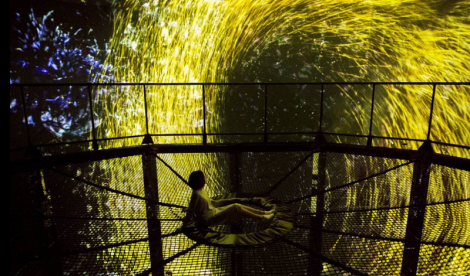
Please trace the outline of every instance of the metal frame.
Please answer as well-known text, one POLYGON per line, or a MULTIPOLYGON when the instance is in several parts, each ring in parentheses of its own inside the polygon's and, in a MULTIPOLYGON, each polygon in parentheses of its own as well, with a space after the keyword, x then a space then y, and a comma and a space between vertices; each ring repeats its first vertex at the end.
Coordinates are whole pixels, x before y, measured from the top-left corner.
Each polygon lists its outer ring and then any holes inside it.
MULTIPOLYGON (((317 232, 334 233, 340 235, 350 235, 370 239, 378 239, 405 243, 405 250, 403 254, 402 275, 416 275, 420 244, 428 244, 469 248, 465 245, 433 243, 422 241, 424 214, 426 206, 438 204, 450 204, 455 202, 426 203, 426 198, 430 163, 470 171, 470 160, 437 154, 429 150, 432 143, 469 149, 469 146, 455 145, 430 140, 436 89, 438 85, 470 85, 470 83, 387 83, 254 83, 225 84, 214 83, 192 84, 87 84, 92 124, 92 140, 61 143, 37 146, 33 145, 28 126, 24 92, 25 86, 57 86, 48 84, 26 85, 11 85, 20 87, 28 138, 28 148, 43 147, 77 143, 92 143, 93 151, 55 156, 32 157, 10 163, 10 174, 49 169, 87 185, 114 193, 146 201, 149 238, 84 250, 82 252, 97 251, 132 243, 149 241, 152 268, 139 275, 147 275, 151 273, 162 274, 166 264, 198 247, 198 243, 166 259, 162 256, 162 239, 182 233, 177 232, 162 236, 160 222, 158 218, 159 206, 174 208, 184 208, 184 206, 158 202, 158 192, 156 180, 158 160, 167 167, 184 182, 187 181, 156 154, 166 153, 191 153, 226 152, 231 154, 230 172, 232 181, 232 190, 238 190, 239 166, 241 161, 239 156, 241 152, 258 152, 305 151, 310 153, 268 190, 267 194, 273 192, 288 177, 316 152, 320 154, 319 163, 318 188, 312 191, 311 195, 292 200, 288 203, 317 197, 317 209, 315 213, 296 214, 296 216, 310 215, 310 226, 295 225, 296 227, 309 230, 312 234, 309 238, 309 248, 284 238, 280 240, 310 254, 309 275, 315 275, 321 272, 323 261, 339 267, 355 275, 364 275, 363 273, 326 257, 321 254, 322 237, 317 232), (397 168, 413 163, 413 179, 410 206, 386 207, 379 210, 389 210, 403 208, 410 208, 405 239, 398 239, 330 231, 323 228, 323 215, 331 213, 352 212, 365 212, 374 210, 351 210, 328 212, 324 210, 324 194, 333 190, 355 185, 373 177, 387 173, 397 168), (426 140, 419 139, 373 136, 372 132, 376 85, 429 85, 434 85, 426 140), (264 85, 264 131, 260 133, 207 133, 206 102, 205 85, 264 85), (201 86, 203 93, 203 113, 204 127, 202 134, 149 134, 149 126, 146 87, 151 85, 192 85, 201 86), (128 137, 97 139, 92 97, 92 86, 124 85, 143 86, 145 103, 146 134, 128 137), (321 106, 319 131, 306 133, 268 132, 268 85, 321 85, 321 106), (323 102, 326 85, 372 85, 372 101, 369 130, 368 135, 360 135, 323 132, 323 102), (58 165, 87 162, 131 156, 142 155, 146 196, 142 197, 104 187, 53 168, 58 165), (410 161, 401 165, 331 189, 325 187, 325 177, 326 155, 329 152, 401 159, 410 161), (263 137, 263 143, 217 145, 207 143, 207 135, 259 135, 263 137), (198 145, 152 145, 151 136, 203 136, 203 143, 198 145), (372 147, 372 142, 374 138, 424 142, 420 151, 372 147), (120 149, 99 150, 98 141, 133 138, 144 137, 147 141, 146 145, 120 149), (287 134, 316 135, 315 142, 293 143, 269 143, 269 135, 289 135, 287 134), (323 135, 334 135, 367 138, 367 145, 362 146, 342 144, 326 143, 323 135)), ((234 247, 232 254, 232 275, 241 275, 243 266, 243 253, 234 247)), ((28 217, 28 214, 10 214, 11 216, 28 217)), ((82 251, 64 253, 68 255, 75 255, 82 251)), ((44 258, 49 258, 50 252, 45 252, 44 258)), ((49 219, 41 214, 37 215, 44 219, 49 219)), ((122 217, 114 220, 128 220, 122 217)), ((470 201, 467 199, 454 202, 470 201)), ((85 218, 68 218, 72 219, 87 219, 85 218)))
MULTIPOLYGON (((81 84, 77 83, 63 84, 13 84, 9 87, 19 87, 20 89, 28 140, 29 157, 37 155, 37 149, 47 147, 82 143, 87 144, 92 143, 92 147, 95 152, 99 150, 98 142, 114 140, 144 137, 144 144, 153 144, 152 137, 177 136, 197 136, 202 137, 202 145, 208 145, 207 136, 248 136, 257 135, 263 138, 264 143, 269 143, 269 135, 310 135, 315 136, 319 134, 343 136, 350 137, 367 138, 367 145, 372 147, 373 139, 389 139, 391 140, 429 142, 435 144, 461 148, 470 150, 470 146, 453 144, 439 141, 434 141, 430 140, 431 136, 433 114, 436 90, 438 86, 453 85, 453 86, 470 85, 470 82, 316 82, 294 83, 261 83, 144 83, 89 83, 81 84), (27 110, 24 92, 26 87, 55 87, 57 86, 86 86, 88 90, 89 106, 91 114, 92 133, 92 139, 60 143, 55 143, 39 145, 33 145, 27 121, 27 110), (376 85, 428 85, 432 86, 432 96, 427 134, 425 139, 394 137, 388 137, 372 135, 373 115, 375 103, 376 85), (264 86, 264 131, 257 133, 207 133, 206 86, 255 86, 264 86), (147 98, 147 86, 192 86, 201 87, 203 98, 202 104, 203 116, 203 130, 201 134, 187 133, 174 133, 170 134, 154 133, 149 133, 149 124, 147 98), (96 127, 94 123, 93 96, 92 89, 100 86, 124 86, 143 87, 144 93, 144 100, 146 127, 146 134, 141 135, 117 137, 113 138, 98 138, 96 135, 96 127), (269 132, 268 127, 268 90, 269 86, 298 86, 301 85, 316 85, 321 86, 321 97, 319 130, 315 132, 269 132), (369 126, 369 133, 360 135, 354 134, 326 132, 323 131, 324 103, 324 94, 327 85, 362 85, 367 86, 372 85, 372 102, 369 126)), ((10 152, 26 149, 22 148, 10 149, 10 152)))
MULTIPOLYGON (((26 160, 21 168, 13 166, 14 170, 22 171, 42 169, 49 169, 77 181, 100 189, 146 201, 147 210, 149 229, 149 237, 147 238, 77 251, 62 253, 66 255, 73 255, 86 252, 99 251, 128 244, 143 242, 149 242, 152 267, 139 275, 148 275, 152 273, 162 273, 164 265, 177 258, 188 253, 198 247, 199 243, 166 259, 162 255, 162 239, 170 236, 181 235, 179 231, 166 235, 161 235, 160 221, 157 216, 159 206, 174 208, 185 208, 182 206, 158 202, 158 196, 155 182, 157 171, 157 162, 159 161, 170 169, 181 181, 186 182, 184 178, 161 158, 155 153, 210 152, 226 152, 232 155, 232 175, 233 181, 237 181, 239 161, 236 155, 246 151, 270 152, 289 151, 309 151, 310 153, 304 158, 268 191, 273 192, 279 185, 285 179, 316 153, 320 154, 318 179, 320 183, 318 189, 312 191, 312 195, 301 199, 308 199, 313 196, 317 196, 320 201, 325 192, 332 191, 324 188, 323 184, 325 175, 326 156, 327 152, 340 152, 348 154, 359 154, 412 160, 416 158, 414 169, 412 200, 422 197, 423 189, 420 185, 424 182, 422 175, 430 172, 425 168, 421 168, 423 162, 430 163, 443 158, 458 167, 465 166, 462 162, 468 164, 470 160, 452 157, 446 157, 430 152, 383 149, 373 148, 365 146, 355 146, 339 145, 324 143, 320 137, 317 142, 304 144, 293 145, 285 144, 281 147, 273 144, 222 146, 168 146, 164 147, 152 146, 143 146, 135 148, 133 152, 128 149, 110 150, 82 153, 91 160, 101 160, 105 157, 110 158, 116 158, 134 155, 142 155, 146 198, 104 187, 69 174, 57 170, 52 167, 64 162, 77 163, 85 159, 77 160, 75 155, 55 157, 41 157, 26 160), (109 153, 102 156, 98 153, 109 153)), ((374 239, 398 242, 409 244, 410 250, 404 250, 402 271, 403 275, 415 275, 419 253, 419 245, 424 244, 468 248, 468 246, 457 244, 433 243, 422 241, 420 234, 422 230, 422 215, 418 220, 412 216, 408 218, 408 227, 406 239, 399 239, 376 236, 363 235, 355 233, 335 232, 323 228, 323 215, 332 212, 325 212, 321 202, 317 202, 317 209, 315 214, 296 214, 297 216, 306 215, 311 216, 310 226, 296 225, 296 228, 305 229, 311 232, 309 248, 282 237, 279 242, 284 242, 309 254, 309 275, 315 275, 322 269, 322 262, 326 262, 343 269, 355 275, 365 275, 365 274, 321 254, 322 237, 318 233, 330 233, 353 236, 369 239, 374 239), (414 225, 415 219, 419 225, 414 225)), ((232 251, 232 275, 239 275, 243 269, 243 252, 234 247, 232 251)), ((342 188, 357 184, 373 177, 393 171, 395 167, 337 187, 342 188)), ((412 206, 382 208, 386 210, 400 208, 417 208, 421 210, 430 205, 425 202, 415 202, 412 206)), ((404 166, 414 162, 410 161, 399 166, 404 166)), ((466 170, 470 171, 470 166, 466 166, 466 170)), ((238 183, 233 183, 234 190, 238 183)), ((69 218, 73 220, 86 218, 69 218)), ((442 204, 449 204, 453 202, 447 202, 442 204)))
MULTIPOLYGON (((313 151, 322 150, 328 152, 351 154, 409 160, 415 160, 418 151, 414 150, 394 149, 330 143, 314 143, 284 143, 252 144, 202 145, 150 145, 124 148, 101 150, 94 152, 85 152, 65 154, 57 156, 46 156, 24 159, 17 161, 10 162, 9 174, 13 174, 20 173, 24 171, 31 171, 50 168, 63 164, 73 164, 131 156, 143 154, 147 152, 162 153, 197 153, 220 152, 274 152, 313 151)), ((433 153, 428 156, 434 164, 470 171, 470 159, 467 159, 439 154, 433 153)))

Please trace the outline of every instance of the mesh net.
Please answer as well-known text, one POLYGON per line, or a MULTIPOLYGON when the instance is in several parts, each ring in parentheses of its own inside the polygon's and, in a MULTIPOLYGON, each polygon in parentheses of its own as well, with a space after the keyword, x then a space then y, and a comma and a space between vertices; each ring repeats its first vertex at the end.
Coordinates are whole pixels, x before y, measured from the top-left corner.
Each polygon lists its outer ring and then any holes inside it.
POLYGON ((269 244, 263 247, 250 249, 243 252, 243 275, 285 275, 287 271, 293 275, 305 275, 308 269, 308 260, 309 254, 291 245, 281 242, 273 244, 269 244), (256 256, 264 256, 263 258, 259 258, 256 256), (290 264, 287 269, 286 264, 290 264))
POLYGON ((400 242, 383 241, 346 235, 340 235, 324 233, 323 237, 322 254, 334 260, 346 265, 363 273, 379 275, 399 275, 401 267, 404 244, 400 242))
POLYGON ((470 260, 470 249, 460 248, 445 246, 422 245, 420 249, 420 258, 419 258, 417 275, 468 275, 470 268, 470 264, 468 260, 470 260))
POLYGON ((92 271, 97 274, 113 275, 124 275, 133 271, 133 273, 138 273, 147 270, 150 265, 149 258, 149 250, 147 242, 134 243, 136 244, 124 245, 108 249, 101 250, 97 252, 92 252, 76 254, 69 256, 65 256, 61 257, 61 261, 64 273, 64 275, 75 275, 80 274, 85 275, 92 271))
POLYGON ((219 248, 203 245, 199 245, 193 250, 169 263, 165 267, 165 275, 230 275, 232 270, 231 261, 231 254, 232 250, 227 248, 219 248))
MULTIPOLYGON (((372 275, 399 275, 402 269, 413 177, 414 163, 403 160, 335 153, 300 152, 189 153, 181 154, 158 154, 150 157, 150 169, 142 165, 149 160, 140 156, 135 156, 84 163, 57 166, 50 170, 27 172, 10 176, 10 270, 12 275, 76 275, 80 274, 115 275, 147 274, 152 268, 152 256, 160 249, 164 275, 352 275, 360 273, 372 275), (267 244, 247 248, 211 246, 197 243, 180 232, 181 220, 185 215, 181 207, 188 206, 191 190, 181 178, 187 179, 191 171, 202 169, 209 181, 206 189, 210 197, 236 191, 255 194, 268 194, 286 203, 296 215, 294 228, 284 237, 267 244), (161 249, 150 242, 153 233, 160 233, 161 249), (148 170, 155 172, 154 184, 148 183, 143 179, 148 170), (147 220, 148 210, 156 210, 159 221, 147 220), (149 185, 157 185, 158 198, 150 198, 149 185)), ((431 164, 427 206, 423 206, 425 213, 422 242, 419 254, 418 275, 438 274, 449 275, 463 275, 469 271, 470 245, 468 233, 470 229, 468 192, 469 172, 431 164)), ((245 219, 241 228, 245 231, 255 231, 259 228, 255 220, 245 219)), ((213 228, 218 232, 231 232, 232 226, 223 225, 213 228)))

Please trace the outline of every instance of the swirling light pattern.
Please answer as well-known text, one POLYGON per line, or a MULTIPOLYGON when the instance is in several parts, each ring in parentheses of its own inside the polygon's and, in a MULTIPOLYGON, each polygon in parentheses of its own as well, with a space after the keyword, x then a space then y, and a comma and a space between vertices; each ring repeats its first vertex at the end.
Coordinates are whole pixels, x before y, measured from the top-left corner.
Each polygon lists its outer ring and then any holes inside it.
MULTIPOLYGON (((115 79, 124 82, 178 83, 244 81, 271 81, 275 82, 298 81, 415 81, 469 81, 470 26, 466 15, 470 10, 469 1, 449 1, 446 6, 442 1, 363 1, 356 3, 335 0, 325 1, 129 1, 115 2, 114 34, 111 40, 111 54, 105 62, 116 68, 115 79), (288 64, 293 61, 302 61, 298 64, 288 64)), ((424 138, 427 128, 432 86, 407 87, 385 86, 388 93, 383 99, 374 123, 378 136, 424 138), (404 118, 417 117, 413 122, 404 118)), ((202 92, 200 87, 149 88, 153 133, 202 133, 201 118, 202 92)), ((437 93, 439 114, 435 118, 432 136, 434 140, 457 144, 467 144, 470 139, 468 119, 469 87, 443 86, 437 93)), ((123 135, 135 135, 135 128, 144 129, 144 118, 140 116, 120 123, 120 128, 110 132, 106 125, 115 125, 116 117, 124 119, 126 110, 111 112, 113 116, 103 115, 105 137, 115 137, 123 135)), ((224 87, 216 87, 207 91, 208 120, 215 121, 214 131, 223 117, 225 98, 224 87)), ((119 94, 120 102, 135 107, 142 106, 127 88, 119 94)), ((157 142, 197 142, 197 138, 160 138, 157 142)), ((470 153, 448 148, 450 154, 469 158, 470 153)), ((354 92, 343 86, 342 93, 347 101, 354 92)), ((350 113, 364 131, 368 128, 354 113, 350 113)), ((99 102, 106 102, 106 93, 98 93, 99 102)), ((369 100, 371 93, 359 93, 364 101, 369 100)), ((113 110, 107 104, 102 110, 113 110)), ((386 146, 392 146, 392 142, 386 142, 386 146)), ((96 81, 105 80, 98 77, 96 81)))
MULTIPOLYGON (((236 1, 209 0, 189 1, 149 1, 127 0, 114 2, 114 29, 111 45, 112 50, 105 63, 113 66, 116 80, 132 83, 178 83, 255 81, 276 82, 328 81, 396 81, 409 82, 470 81, 470 24, 468 20, 470 1, 442 1, 392 0, 349 1, 339 0, 314 1, 298 0, 270 1, 266 0, 236 1)), ((383 86, 375 114, 374 135, 426 139, 432 86, 383 86)), ((200 86, 176 86, 170 87, 148 86, 151 133, 202 133, 202 92, 200 86)), ((96 102, 102 111, 100 136, 106 138, 142 134, 145 128, 145 121, 142 115, 142 91, 109 87, 96 90, 96 102)), ((470 145, 470 127, 470 86, 459 87, 450 85, 441 87, 437 90, 432 139, 455 144, 470 145)), ((231 104, 222 86, 207 89, 206 107, 213 132, 217 131, 224 123, 225 106, 231 104)), ((338 102, 330 111, 343 109, 350 121, 343 123, 340 129, 348 133, 357 127, 367 134, 368 128, 361 116, 370 112, 359 107, 349 109, 338 102)), ((355 90, 343 85, 339 89, 344 101, 370 101, 370 93, 361 88, 355 90)), ((189 143, 202 142, 199 137, 157 137, 156 143, 189 143)), ((404 143, 382 140, 375 145, 415 149, 420 145, 414 142, 404 143)), ((126 146, 140 143, 140 139, 108 142, 102 148, 126 146)), ((443 148, 439 152, 469 158, 469 152, 458 148, 443 148)), ((438 183, 451 174, 458 182, 464 181, 456 171, 433 175, 438 183)), ((206 159, 195 162, 202 168, 212 168, 216 162, 206 159)), ((456 185, 455 190, 468 198, 470 193, 466 185, 456 185)), ((347 195, 353 206, 358 199, 359 190, 347 195)), ((448 223, 443 217, 435 223, 436 230, 448 223)), ((470 232, 470 220, 456 222, 470 232)), ((432 269, 434 260, 430 259, 419 264, 432 269)), ((372 189, 370 198, 379 198, 382 191, 372 189)), ((382 253, 393 261, 394 249, 382 253)), ((186 164, 176 161, 171 164, 177 168, 186 164)), ((370 222, 380 218, 372 216, 370 222)), ((98 76, 94 81, 103 82, 98 76)), ((404 171, 410 173, 411 167, 404 171)))
MULTIPOLYGON (((367 1, 330 0, 320 1, 294 0, 233 0, 160 1, 156 0, 116 0, 113 5, 114 25, 106 60, 102 66, 97 57, 98 48, 94 40, 77 40, 78 31, 68 32, 52 24, 51 13, 39 19, 32 13, 29 18, 30 28, 24 32, 17 30, 21 45, 15 52, 33 52, 11 64, 10 83, 20 83, 19 75, 25 72, 38 82, 60 82, 80 79, 102 83, 117 81, 127 83, 272 82, 422 81, 427 82, 450 81, 470 81, 470 1, 371 0, 367 1)), ((216 132, 224 128, 230 105, 249 103, 246 112, 260 108, 249 102, 261 95, 256 86, 253 95, 235 93, 236 101, 227 91, 227 86, 206 86, 206 100, 204 104, 201 86, 147 86, 151 133, 166 134, 175 133, 202 134, 202 105, 206 106, 209 131, 216 132)), ((426 139, 432 90, 430 86, 390 86, 378 86, 373 135, 426 139)), ((94 91, 99 139, 144 134, 146 129, 142 88, 136 90, 130 86, 103 86, 94 91)), ((470 145, 470 86, 438 86, 431 135, 432 140, 463 145, 470 145)), ((89 131, 86 113, 88 102, 73 99, 72 95, 84 96, 86 92, 67 89, 48 99, 39 98, 41 108, 28 120, 31 125, 39 121, 59 138, 65 133, 80 136, 89 131)), ((344 114, 342 121, 325 118, 328 130, 350 133, 368 134, 367 107, 370 101, 370 87, 337 86, 338 97, 327 93, 326 114, 344 114)), ((462 244, 469 244, 470 221, 467 214, 468 203, 446 207, 451 211, 432 207, 427 209, 426 218, 434 224, 423 235, 430 240, 446 240, 462 244)), ((437 167, 433 168, 428 203, 441 202, 449 198, 470 199, 466 172, 437 167), (446 192, 443 183, 452 183, 451 193, 446 192)), ((214 184, 209 192, 213 195, 224 191, 223 178, 216 165, 223 157, 216 154, 168 156, 168 162, 180 172, 203 167, 214 184)), ((361 199, 367 197, 373 209, 383 202, 384 187, 391 179, 371 180, 366 188, 349 189, 345 195, 348 207, 361 206, 361 199)), ((97 167, 109 168, 109 185, 115 189, 130 181, 123 176, 133 175, 136 179, 142 175, 141 160, 130 166, 127 161, 104 160, 97 167)), ((420 261, 421 271, 432 273, 444 266, 455 267, 468 257, 468 250, 455 253, 429 248, 433 256, 420 261), (444 262, 436 263, 437 255, 444 262)), ((382 236, 404 235, 407 214, 399 212, 384 222, 382 213, 374 212, 363 219, 362 228, 383 222, 382 236)), ((98 198, 99 210, 111 208, 124 217, 141 217, 145 213, 144 206, 105 198, 98 198)), ((375 245, 382 248, 382 266, 369 268, 368 272, 398 274, 399 270, 391 271, 387 265, 397 261, 396 248, 387 248, 391 243, 380 242, 375 245)), ((394 201, 389 206, 409 204, 409 188, 405 185, 387 185, 385 190, 394 201)), ((201 143, 201 137, 185 136, 155 137, 156 143, 201 143)), ((410 141, 405 143, 377 139, 376 146, 416 149, 420 143, 410 141)), ((101 142, 102 149, 140 144, 141 138, 101 142)), ((438 152, 470 159, 469 151, 451 147, 437 147, 438 152)), ((178 180, 159 174, 161 195, 178 180)), ((174 244, 185 243, 175 236, 172 246, 164 245, 164 255, 168 257, 176 253, 171 251, 174 244)), ((403 167, 399 172, 409 183, 413 168, 403 167)), ((112 232, 117 236, 125 236, 126 229, 116 224, 112 232)), ((345 171, 354 172, 355 160, 345 160, 345 171)), ((346 214, 341 220, 345 227, 356 218, 346 214)), ((149 264, 139 258, 135 267, 146 268, 149 264)), ((138 193, 140 188, 130 185, 126 192, 138 193)), ((10 102, 10 109, 16 111, 18 99, 10 102)), ((200 262, 191 259, 186 265, 196 267, 200 262)), ((352 258, 360 258, 364 252, 358 250, 352 258)), ((169 273, 176 264, 169 264, 166 268, 169 273)), ((278 106, 287 113, 292 107, 278 106)), ((345 138, 335 138, 339 142, 351 142, 345 138)), ((372 161, 364 157, 360 162, 366 164, 372 161)), ((346 182, 357 178, 352 172, 346 182)), ((134 257, 116 254, 125 260, 134 257)), ((142 236, 146 235, 148 229, 142 229, 142 236)), ((213 138, 210 142, 225 140, 213 138)), ((261 124, 255 120, 248 124, 261 124)), ((189 192, 181 198, 189 198, 189 192)))

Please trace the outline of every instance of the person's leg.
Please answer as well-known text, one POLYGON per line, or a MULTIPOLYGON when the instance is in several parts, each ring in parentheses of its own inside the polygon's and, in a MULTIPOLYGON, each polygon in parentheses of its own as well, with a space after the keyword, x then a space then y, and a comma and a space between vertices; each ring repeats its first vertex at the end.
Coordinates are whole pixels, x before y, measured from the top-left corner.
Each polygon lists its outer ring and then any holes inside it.
POLYGON ((219 212, 214 216, 212 220, 214 224, 219 223, 223 221, 231 221, 235 220, 239 217, 246 217, 255 219, 259 220, 266 219, 271 219, 274 215, 269 213, 265 211, 260 210, 244 205, 236 203, 226 206, 223 210, 219 212))
POLYGON ((262 215, 268 215, 274 213, 274 210, 266 211, 254 208, 247 205, 240 204, 240 207, 245 210, 255 214, 262 215))

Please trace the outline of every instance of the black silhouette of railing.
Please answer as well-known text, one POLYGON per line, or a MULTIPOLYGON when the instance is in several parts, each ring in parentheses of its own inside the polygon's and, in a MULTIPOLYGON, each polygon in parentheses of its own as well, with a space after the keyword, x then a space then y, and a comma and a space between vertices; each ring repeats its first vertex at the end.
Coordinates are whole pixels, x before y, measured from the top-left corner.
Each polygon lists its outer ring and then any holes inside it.
POLYGON ((13 151, 36 148, 77 144, 84 143, 92 143, 92 146, 95 151, 99 150, 98 142, 135 138, 144 138, 143 143, 148 144, 154 143, 151 137, 174 136, 172 137, 184 136, 202 137, 202 144, 207 146, 207 136, 262 136, 264 143, 269 143, 269 135, 316 135, 321 134, 348 137, 367 138, 367 146, 372 146, 373 139, 381 139, 405 141, 426 142, 439 145, 461 148, 470 150, 470 146, 442 142, 431 140, 431 133, 433 125, 433 116, 436 93, 437 86, 459 86, 470 85, 470 82, 320 82, 309 82, 305 83, 148 83, 144 84, 140 83, 90 83, 86 84, 74 83, 66 84, 62 83, 50 84, 13 84, 9 86, 12 87, 20 88, 28 146, 19 148, 10 149, 11 153, 13 151), (24 88, 29 87, 58 87, 61 86, 72 86, 87 87, 88 92, 90 115, 91 113, 91 139, 37 145, 33 144, 28 123, 28 115, 26 106, 24 88), (373 128, 376 88, 379 85, 406 85, 410 86, 419 85, 428 85, 432 86, 432 97, 429 109, 430 114, 426 139, 395 137, 373 135, 373 128), (208 133, 207 128, 206 91, 206 87, 215 86, 255 86, 253 85, 264 87, 264 132, 241 132, 219 133, 208 133), (147 88, 153 86, 192 86, 201 87, 202 93, 203 127, 202 133, 150 133, 147 92, 147 88), (96 129, 93 106, 93 88, 101 86, 123 86, 142 87, 144 94, 145 122, 146 134, 141 135, 125 136, 110 138, 98 138, 96 134, 96 129), (316 85, 321 86, 321 97, 319 127, 319 131, 297 132, 270 132, 268 129, 268 92, 270 86, 298 86, 300 85, 316 85), (353 85, 372 86, 371 109, 368 134, 353 134, 324 131, 323 126, 325 114, 324 113, 324 96, 327 85, 353 85))

